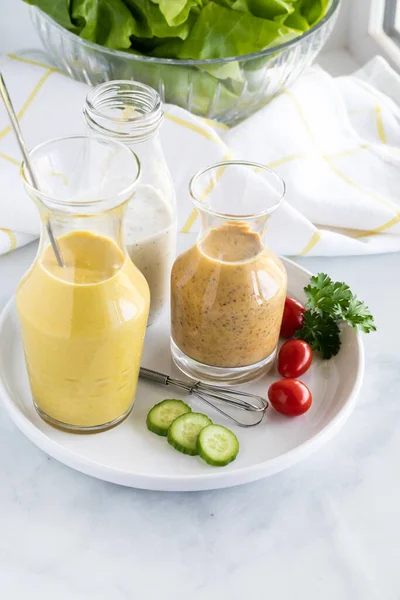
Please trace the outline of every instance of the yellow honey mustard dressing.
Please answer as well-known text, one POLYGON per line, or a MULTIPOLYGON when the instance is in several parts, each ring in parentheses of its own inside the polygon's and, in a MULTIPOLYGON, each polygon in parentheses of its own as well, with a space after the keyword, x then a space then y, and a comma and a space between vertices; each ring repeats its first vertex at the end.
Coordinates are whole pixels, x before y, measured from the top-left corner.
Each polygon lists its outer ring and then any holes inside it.
POLYGON ((129 413, 135 396, 149 306, 149 291, 145 278, 111 239, 84 231, 76 231, 57 238, 66 267, 60 268, 49 245, 20 283, 17 293, 17 304, 30 383, 34 401, 40 413, 56 424, 90 428, 114 422, 129 413))

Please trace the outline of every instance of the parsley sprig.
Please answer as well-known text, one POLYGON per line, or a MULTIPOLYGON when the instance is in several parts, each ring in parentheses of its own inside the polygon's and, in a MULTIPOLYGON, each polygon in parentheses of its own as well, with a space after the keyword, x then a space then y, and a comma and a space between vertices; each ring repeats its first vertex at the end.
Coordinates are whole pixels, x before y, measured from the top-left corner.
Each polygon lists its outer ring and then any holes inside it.
POLYGON ((304 314, 302 328, 295 333, 296 337, 305 341, 310 345, 312 349, 321 353, 324 359, 328 359, 335 355, 339 352, 341 344, 339 323, 344 321, 354 328, 367 333, 376 330, 373 317, 365 303, 359 300, 351 291, 348 285, 342 282, 333 282, 329 276, 320 272, 318 275, 311 277, 309 285, 304 288, 307 297, 306 310, 304 314))

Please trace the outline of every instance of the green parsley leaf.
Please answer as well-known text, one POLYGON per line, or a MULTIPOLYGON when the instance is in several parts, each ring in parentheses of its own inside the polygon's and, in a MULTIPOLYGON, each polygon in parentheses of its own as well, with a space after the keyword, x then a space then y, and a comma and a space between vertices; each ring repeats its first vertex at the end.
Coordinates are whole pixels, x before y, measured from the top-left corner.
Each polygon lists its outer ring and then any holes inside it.
POLYGON ((365 333, 368 333, 372 331, 376 331, 376 327, 374 321, 374 319, 365 303, 359 300, 357 296, 353 296, 350 301, 349 306, 347 310, 343 316, 344 320, 353 328, 359 329, 365 333))
POLYGON ((329 276, 323 273, 320 273, 316 276, 311 277, 309 285, 304 288, 307 298, 306 307, 316 311, 321 314, 326 313, 333 315, 336 314, 340 315, 343 311, 347 310, 352 294, 349 286, 341 282, 333 282, 329 276))
POLYGON ((323 315, 307 310, 304 315, 303 320, 303 327, 295 333, 295 337, 304 340, 310 345, 313 350, 321 353, 324 359, 329 359, 334 356, 339 352, 341 344, 339 327, 335 319, 327 315, 323 315))
POLYGON ((306 306, 306 311, 303 318, 303 327, 295 333, 296 337, 307 342, 313 350, 321 353, 324 359, 328 359, 337 354, 340 348, 340 332, 339 323, 345 321, 352 327, 367 333, 376 330, 374 320, 367 306, 352 293, 348 285, 342 282, 335 282, 326 274, 320 273, 316 276, 311 277, 309 285, 303 288, 307 297, 306 306))

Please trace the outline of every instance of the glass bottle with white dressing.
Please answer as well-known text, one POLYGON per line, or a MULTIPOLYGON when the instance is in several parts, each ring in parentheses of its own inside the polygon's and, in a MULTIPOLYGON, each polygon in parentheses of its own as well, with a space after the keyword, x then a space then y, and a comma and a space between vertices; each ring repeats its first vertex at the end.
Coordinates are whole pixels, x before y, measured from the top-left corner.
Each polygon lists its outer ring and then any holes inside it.
POLYGON ((138 157, 141 165, 140 181, 135 195, 128 206, 124 221, 125 238, 127 250, 132 260, 146 278, 150 288, 151 297, 149 319, 149 324, 155 321, 164 306, 168 301, 171 269, 176 249, 176 208, 174 188, 160 142, 158 133, 163 120, 162 104, 158 93, 147 85, 132 81, 111 81, 96 86, 88 93, 83 112, 85 120, 91 131, 100 136, 110 137, 123 142, 131 148, 138 157))

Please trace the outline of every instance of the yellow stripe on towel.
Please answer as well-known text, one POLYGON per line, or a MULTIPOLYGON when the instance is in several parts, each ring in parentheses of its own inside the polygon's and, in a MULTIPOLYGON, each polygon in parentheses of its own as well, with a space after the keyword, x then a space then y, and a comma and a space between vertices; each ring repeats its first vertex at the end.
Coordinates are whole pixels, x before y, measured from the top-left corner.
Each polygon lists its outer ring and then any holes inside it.
POLYGON ((328 159, 339 158, 351 155, 370 148, 370 144, 363 144, 351 149, 329 155, 313 154, 314 153, 296 154, 290 155, 269 163, 267 163, 267 166, 272 169, 292 161, 303 159, 316 158, 320 158, 324 160, 328 159))
MULTIPOLYGON (((17 115, 19 120, 23 117, 25 113, 36 97, 38 93, 44 84, 51 74, 56 71, 53 69, 49 69, 39 80, 25 102, 20 110, 17 115)), ((8 125, 0 131, 0 139, 4 138, 11 130, 11 126, 8 125)))
MULTIPOLYGON (((381 107, 377 101, 373 108, 375 114, 376 124, 378 136, 382 143, 385 144, 387 143, 387 139, 384 126, 382 115, 382 111, 381 107)), ((361 80, 357 78, 357 83, 368 93, 376 100, 380 100, 380 96, 372 89, 361 80)))
POLYGON ((313 247, 317 244, 321 237, 321 231, 317 230, 318 231, 315 231, 310 240, 307 244, 303 249, 303 250, 298 253, 298 256, 304 256, 310 252, 313 247))
POLYGON ((267 163, 267 167, 272 168, 272 169, 282 165, 288 162, 294 161, 294 160, 311 158, 314 155, 310 154, 294 154, 269 163, 267 163))
POLYGON ((348 150, 335 153, 328 155, 323 155, 324 160, 328 159, 339 158, 352 155, 363 150, 369 149, 370 148, 370 144, 362 144, 353 148, 348 150))
POLYGON ((65 174, 52 171, 49 174, 50 176, 60 178, 63 183, 64 186, 68 187, 68 180, 65 174))
POLYGON ((369 230, 364 231, 354 237, 358 238, 361 238, 379 234, 397 224, 400 222, 400 212, 398 215, 380 226, 376 228, 369 230))
POLYGON ((231 128, 227 125, 214 120, 202 117, 200 117, 202 121, 214 128, 220 129, 226 131, 230 129, 231 128))
POLYGON ((4 228, 0 228, 0 230, 8 236, 10 243, 10 249, 7 251, 9 252, 13 251, 17 246, 17 242, 15 234, 10 229, 4 228))
POLYGON ((355 189, 377 201, 383 205, 387 206, 395 211, 396 216, 400 216, 400 212, 395 205, 387 201, 366 189, 364 188, 345 174, 334 164, 330 158, 325 157, 326 162, 337 175, 347 183, 355 189))
POLYGON ((384 127, 381 108, 379 105, 375 105, 374 109, 375 111, 377 129, 379 138, 384 145, 387 141, 384 127))
POLYGON ((207 139, 225 147, 224 143, 218 136, 214 131, 209 131, 195 124, 176 116, 169 113, 165 113, 164 116, 169 120, 175 123, 193 131, 201 135, 207 139))
POLYGON ((0 158, 6 160, 19 167, 21 165, 21 161, 13 158, 13 157, 10 156, 1 152, 0 153, 0 158))
POLYGON ((46 69, 50 69, 55 71, 60 72, 59 70, 52 67, 51 65, 43 63, 30 59, 18 56, 19 55, 11 54, 12 53, 6 55, 13 60, 24 63, 28 64, 46 69))
MULTIPOLYGON (((203 192, 200 198, 200 200, 202 203, 209 193, 214 189, 215 183, 219 180, 226 168, 225 166, 221 165, 216 172, 215 179, 210 181, 210 182, 203 192)), ((182 228, 180 233, 189 233, 198 216, 197 210, 193 209, 191 213, 182 228)), ((228 152, 221 160, 221 162, 227 161, 232 157, 232 153, 228 152)))
MULTIPOLYGON (((327 156, 323 156, 324 159, 333 171, 343 180, 349 185, 356 189, 363 194, 394 210, 396 217, 400 214, 397 206, 390 202, 389 202, 364 188, 345 174, 333 163, 332 158, 327 156)), ((313 133, 311 130, 306 118, 302 107, 299 101, 293 93, 289 91, 285 91, 284 94, 292 100, 310 138, 318 149, 321 150, 320 146, 315 138, 313 133)))

